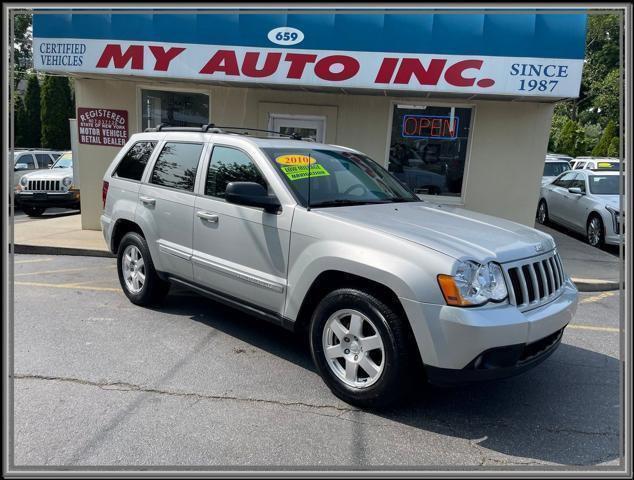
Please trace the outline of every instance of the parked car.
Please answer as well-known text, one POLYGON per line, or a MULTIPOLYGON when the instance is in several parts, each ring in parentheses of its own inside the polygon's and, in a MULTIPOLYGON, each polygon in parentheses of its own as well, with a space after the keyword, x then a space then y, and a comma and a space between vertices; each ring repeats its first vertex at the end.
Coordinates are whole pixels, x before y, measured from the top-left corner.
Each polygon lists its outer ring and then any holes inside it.
POLYGON ((604 244, 618 245, 621 241, 620 228, 621 217, 619 199, 619 187, 620 173, 615 171, 585 170, 572 170, 562 174, 553 183, 542 186, 537 212, 538 223, 545 224, 551 221, 562 225, 585 235, 589 245, 600 247, 604 244))
POLYGON ((281 138, 258 138, 205 127, 198 129, 159 128, 132 136, 104 174, 101 225, 107 245, 117 256, 118 277, 124 293, 134 305, 152 305, 165 298, 172 282, 307 336, 315 366, 330 389, 344 401, 364 407, 376 407, 397 400, 413 385, 425 380, 446 384, 504 377, 522 372, 540 363, 556 349, 577 305, 577 290, 564 271, 552 236, 513 222, 450 206, 423 201, 389 172, 362 153, 345 147, 281 138))
POLYGON ((577 157, 572 165, 572 169, 575 170, 585 169, 592 170, 606 170, 619 171, 620 163, 620 159, 616 158, 592 157, 577 157))
POLYGON ((568 160, 555 156, 547 155, 545 161, 541 185, 544 185, 551 182, 558 176, 562 173, 571 169, 570 165, 568 160))
POLYGON ((57 159, 63 152, 59 151, 49 150, 23 149, 15 149, 13 157, 14 171, 13 183, 14 189, 18 186, 20 180, 23 175, 34 170, 42 170, 50 168, 57 159))
POLYGON ((22 176, 15 193, 16 202, 20 204, 23 211, 30 216, 41 216, 47 208, 58 207, 80 209, 80 192, 74 182, 72 152, 68 151, 62 154, 49 169, 31 172, 22 176))

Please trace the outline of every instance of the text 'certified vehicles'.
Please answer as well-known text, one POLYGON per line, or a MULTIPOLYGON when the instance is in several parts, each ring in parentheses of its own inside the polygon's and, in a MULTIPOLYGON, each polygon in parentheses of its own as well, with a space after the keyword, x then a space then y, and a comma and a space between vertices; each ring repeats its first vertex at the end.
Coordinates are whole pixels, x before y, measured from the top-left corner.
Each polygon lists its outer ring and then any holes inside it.
POLYGON ((604 244, 616 245, 621 242, 620 226, 621 216, 619 198, 619 189, 620 173, 616 171, 586 170, 572 170, 559 176, 555 181, 550 184, 542 186, 537 212, 538 223, 544 224, 551 221, 562 225, 585 235, 589 245, 600 247, 604 244))
POLYGON ((62 154, 51 167, 45 170, 39 170, 23 175, 20 180, 15 192, 16 201, 20 204, 23 211, 30 216, 41 216, 47 208, 62 207, 80 209, 80 192, 74 180, 72 152, 68 151, 62 154))
POLYGON ((402 396, 409 387, 425 379, 442 384, 510 376, 538 364, 555 350, 576 308, 577 290, 565 273, 551 237, 526 226, 450 206, 423 202, 388 171, 360 152, 342 147, 284 138, 257 138, 205 126, 197 130, 161 128, 132 136, 104 175, 102 229, 109 248, 118 255, 119 280, 130 301, 145 306, 166 296, 170 283, 176 283, 308 336, 313 359, 321 376, 336 396, 359 406, 382 406, 402 396))

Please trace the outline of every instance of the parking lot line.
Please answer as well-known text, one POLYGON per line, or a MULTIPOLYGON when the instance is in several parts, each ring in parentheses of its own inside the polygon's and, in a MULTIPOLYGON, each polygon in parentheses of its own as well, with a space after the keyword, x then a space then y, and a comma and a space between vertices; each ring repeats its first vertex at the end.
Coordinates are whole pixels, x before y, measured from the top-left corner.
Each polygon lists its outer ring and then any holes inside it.
POLYGON ((36 259, 22 260, 16 261, 13 263, 17 264, 20 264, 35 263, 52 261, 54 259, 50 258, 45 258, 43 259, 36 259))
POLYGON ((584 298, 579 301, 581 304, 594 302, 616 295, 617 291, 607 291, 609 292, 604 292, 596 295, 584 298))
POLYGON ((108 268, 109 269, 116 268, 116 266, 107 266, 105 267, 97 267, 99 268, 91 267, 86 267, 65 269, 51 270, 40 271, 21 273, 16 273, 15 276, 23 276, 43 274, 61 273, 82 271, 89 270, 99 270, 108 268))
POLYGON ((569 324, 567 328, 575 329, 588 330, 600 331, 611 332, 618 332, 622 331, 618 328, 610 327, 593 326, 587 325, 573 324, 569 324))
POLYGON ((107 287, 83 286, 81 283, 61 284, 56 284, 36 282, 24 282, 16 281, 15 285, 40 287, 69 289, 84 290, 105 291, 122 293, 121 288, 107 287))

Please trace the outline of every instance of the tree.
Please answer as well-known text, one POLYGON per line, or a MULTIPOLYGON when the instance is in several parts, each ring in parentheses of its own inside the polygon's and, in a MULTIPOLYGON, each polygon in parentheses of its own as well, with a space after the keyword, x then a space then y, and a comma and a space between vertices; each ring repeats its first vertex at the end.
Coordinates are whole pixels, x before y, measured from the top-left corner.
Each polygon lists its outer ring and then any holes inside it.
POLYGON ((616 137, 613 137, 608 148, 607 152, 607 156, 609 157, 613 157, 617 158, 620 157, 620 145, 619 137, 615 136, 616 137))
POLYGON ((24 135, 23 140, 26 147, 39 147, 41 144, 41 129, 40 110, 41 106, 40 89, 40 84, 36 75, 29 76, 24 99, 25 115, 24 135))
POLYGON ((24 102, 19 95, 15 94, 14 119, 14 147, 26 147, 27 143, 25 142, 26 124, 26 114, 24 102))
POLYGON ((604 130, 598 143, 592 151, 592 156, 604 157, 608 155, 608 150, 611 144, 612 140, 617 134, 616 126, 614 122, 610 121, 604 130))
POLYGON ((31 31, 32 21, 32 15, 21 13, 13 15, 13 38, 14 42, 13 47, 14 71, 14 87, 17 86, 20 80, 26 77, 26 71, 32 68, 32 35, 31 31))
POLYGON ((583 128, 576 122, 574 120, 568 119, 563 127, 556 145, 558 153, 563 153, 575 157, 583 155, 586 151, 585 137, 583 128))
POLYGON ((69 118, 73 109, 68 78, 60 76, 47 76, 44 81, 42 87, 41 112, 42 136, 42 145, 47 148, 65 150, 70 148, 70 143, 69 118))

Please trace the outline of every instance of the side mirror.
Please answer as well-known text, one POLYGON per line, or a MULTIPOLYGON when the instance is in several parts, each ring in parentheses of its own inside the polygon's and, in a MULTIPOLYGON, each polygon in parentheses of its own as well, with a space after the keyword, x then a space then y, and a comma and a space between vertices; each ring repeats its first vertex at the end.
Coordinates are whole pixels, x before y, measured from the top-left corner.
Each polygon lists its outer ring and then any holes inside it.
POLYGON ((570 187, 572 188, 568 188, 568 192, 578 195, 584 195, 585 193, 578 187, 570 187))
POLYGON ((14 171, 26 170, 28 169, 28 165, 25 163, 16 163, 14 169, 14 171))
POLYGON ((262 208, 269 213, 277 213, 281 207, 279 200, 274 196, 268 195, 264 187, 258 183, 252 182, 230 182, 227 186, 225 192, 225 198, 227 202, 242 205, 262 208))

